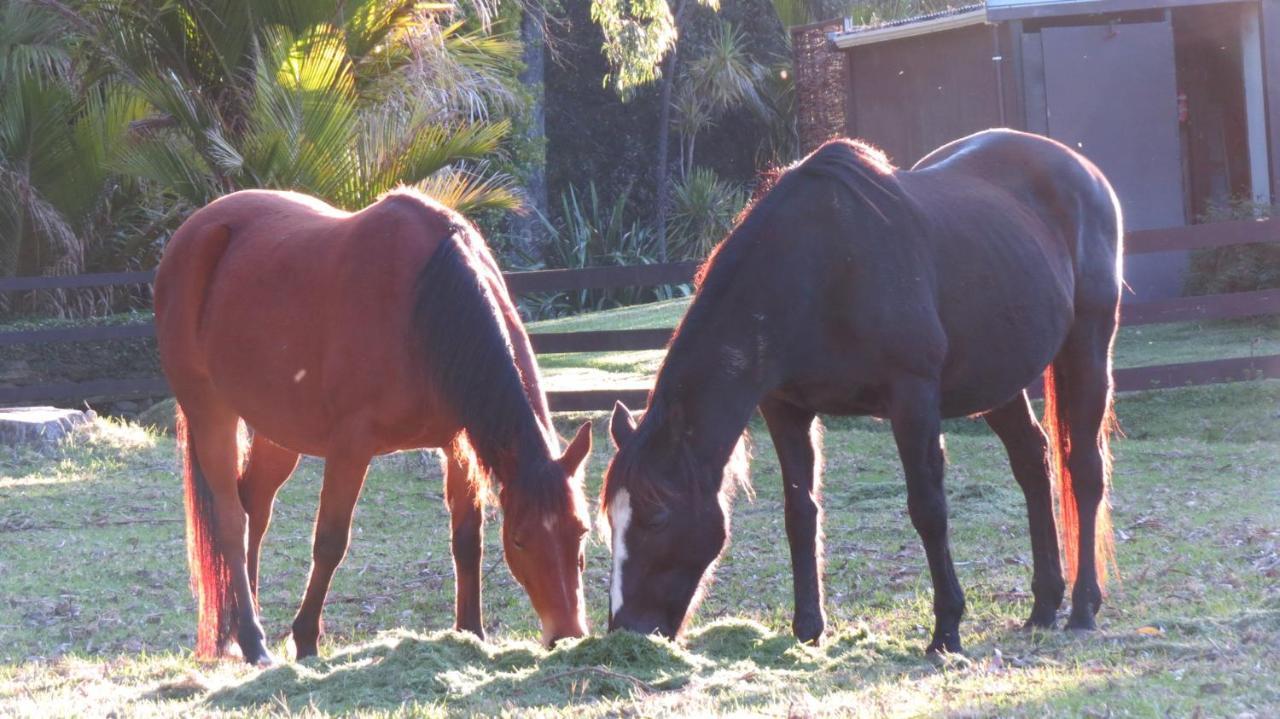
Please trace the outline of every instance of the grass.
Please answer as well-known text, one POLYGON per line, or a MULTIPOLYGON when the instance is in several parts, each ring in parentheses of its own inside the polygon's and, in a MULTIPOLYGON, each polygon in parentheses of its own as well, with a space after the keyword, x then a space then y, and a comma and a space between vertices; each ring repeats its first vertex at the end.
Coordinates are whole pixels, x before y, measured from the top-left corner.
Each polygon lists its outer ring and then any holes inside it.
MULTIPOLYGON (((921 547, 906 517, 902 474, 886 426, 873 422, 829 420, 826 438, 826 570, 830 637, 819 649, 799 646, 789 636, 791 589, 776 458, 759 422, 753 424, 755 500, 736 503, 733 541, 684 643, 676 645, 633 635, 596 636, 543 651, 527 599, 502 565, 494 520, 486 527, 486 644, 450 632, 453 585, 439 467, 430 454, 406 453, 377 460, 357 511, 354 542, 330 592, 321 658, 260 671, 231 662, 200 663, 191 659, 193 607, 185 573, 180 488, 172 440, 107 419, 62 445, 43 450, 0 448, 0 716, 251 716, 288 715, 436 716, 480 713, 528 716, 680 715, 1031 716, 1277 716, 1280 710, 1280 426, 1280 381, 1122 395, 1117 411, 1129 437, 1116 443, 1115 511, 1121 573, 1100 616, 1101 631, 1088 635, 1016 630, 1029 609, 1029 553, 1023 505, 997 441, 976 422, 954 423, 948 443, 953 549, 970 608, 962 628, 968 656, 934 664, 921 657, 931 623, 929 582, 921 547)), ((308 458, 282 493, 263 557, 262 617, 277 656, 287 657, 286 632, 305 582, 321 464, 308 458)), ((592 535, 586 580, 591 627, 602 630, 608 590, 608 547, 592 535)), ((588 473, 593 496, 610 453, 603 415, 596 415, 596 448, 588 473)), ((563 432, 582 417, 564 416, 563 432)))

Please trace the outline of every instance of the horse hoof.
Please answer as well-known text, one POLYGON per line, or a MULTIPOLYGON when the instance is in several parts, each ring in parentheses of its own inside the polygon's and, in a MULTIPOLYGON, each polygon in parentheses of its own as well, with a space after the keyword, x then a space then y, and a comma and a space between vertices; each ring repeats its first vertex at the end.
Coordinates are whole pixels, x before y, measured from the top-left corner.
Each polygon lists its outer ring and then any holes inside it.
POLYGON ((793 622, 793 634, 800 643, 816 646, 819 644, 825 629, 825 621, 820 617, 809 617, 801 618, 797 617, 793 622))
POLYGON ((1056 623, 1056 611, 1052 610, 1045 610, 1033 609, 1032 613, 1022 626, 1023 631, 1031 631, 1037 629, 1053 629, 1056 623))
POLYGON ((963 650, 958 636, 952 636, 948 637, 936 638, 926 647, 926 657, 935 657, 945 654, 950 654, 963 655, 963 650))
POLYGON ((246 663, 253 666, 262 667, 266 667, 274 665, 275 661, 270 652, 264 647, 260 645, 246 650, 242 650, 243 657, 246 663))
POLYGON ((294 638, 295 659, 300 660, 318 655, 318 646, 317 642, 299 642, 294 638))
POLYGON ((1093 631, 1097 629, 1097 625, 1092 613, 1084 613, 1080 614, 1073 612, 1064 629, 1071 631, 1078 631, 1082 632, 1093 631))

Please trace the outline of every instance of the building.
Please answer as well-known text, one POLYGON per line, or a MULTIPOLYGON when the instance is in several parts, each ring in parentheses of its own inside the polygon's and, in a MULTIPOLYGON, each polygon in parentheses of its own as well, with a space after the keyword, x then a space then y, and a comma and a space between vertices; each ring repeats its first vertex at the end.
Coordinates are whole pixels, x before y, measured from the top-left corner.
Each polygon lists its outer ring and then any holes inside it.
MULTIPOLYGON (((938 145, 983 128, 1004 126, 1045 134, 1081 151, 1098 165, 1117 188, 1129 230, 1175 227, 1199 222, 1212 204, 1224 205, 1233 200, 1272 204, 1280 190, 1280 0, 1229 2, 1213 0, 990 0, 986 3, 872 27, 854 27, 844 20, 792 28, 801 138, 808 148, 835 134, 861 137, 883 148, 898 166, 908 166, 938 145)), ((1133 257, 1125 276, 1139 298, 1179 295, 1187 259, 1185 251, 1133 257)))

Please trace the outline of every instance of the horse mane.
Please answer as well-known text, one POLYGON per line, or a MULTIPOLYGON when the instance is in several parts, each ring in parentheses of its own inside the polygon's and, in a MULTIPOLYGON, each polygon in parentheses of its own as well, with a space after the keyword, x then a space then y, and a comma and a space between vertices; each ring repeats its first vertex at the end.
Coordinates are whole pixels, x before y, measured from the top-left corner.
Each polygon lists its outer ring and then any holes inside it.
POLYGON ((455 225, 419 274, 415 288, 413 324, 431 391, 460 423, 464 430, 452 446, 475 459, 482 471, 473 473, 476 482, 487 483, 496 475, 503 487, 517 490, 523 499, 550 508, 569 500, 565 483, 538 481, 549 476, 560 476, 538 471, 516 471, 513 462, 528 463, 549 453, 532 404, 526 394, 497 300, 482 278, 480 261, 468 247, 463 234, 474 231, 463 225, 455 225))
MULTIPOLYGON (((669 457, 676 468, 675 476, 702 477, 701 462, 688 443, 679 440, 679 432, 671 432, 665 409, 661 403, 652 403, 627 445, 629 449, 619 449, 611 460, 601 487, 601 527, 608 526, 608 507, 618 488, 625 488, 634 496, 640 496, 652 501, 662 502, 674 495, 674 483, 667 481, 636 482, 635 478, 646 475, 638 448, 649 442, 662 442, 661 451, 664 457, 669 457), (659 437, 659 428, 666 432, 666 436, 659 437)), ((697 482, 692 485, 696 498, 707 492, 718 493, 727 503, 739 490, 754 499, 754 492, 749 474, 751 443, 745 429, 733 447, 722 471, 719 482, 713 487, 703 482, 697 482)), ((652 462, 651 454, 644 459, 652 462)))
POLYGON ((835 181, 860 201, 858 205, 868 208, 883 221, 888 222, 884 200, 896 205, 903 197, 894 174, 896 169, 882 150, 861 140, 836 138, 828 141, 804 158, 785 167, 771 167, 759 173, 751 198, 739 213, 730 232, 712 251, 696 273, 694 285, 700 291, 715 264, 734 265, 746 243, 731 241, 737 236, 744 234, 790 196, 814 179, 835 181))

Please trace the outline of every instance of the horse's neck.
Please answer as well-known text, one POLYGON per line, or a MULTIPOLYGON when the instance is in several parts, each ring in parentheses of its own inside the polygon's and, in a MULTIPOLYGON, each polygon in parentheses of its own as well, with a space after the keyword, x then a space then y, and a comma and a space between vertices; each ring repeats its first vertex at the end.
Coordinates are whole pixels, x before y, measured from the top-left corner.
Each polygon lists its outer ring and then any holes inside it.
POLYGON ((698 458, 719 467, 727 462, 755 408, 768 389, 772 374, 757 334, 762 331, 747 307, 733 308, 731 302, 718 302, 719 307, 702 307, 686 321, 663 366, 653 392, 653 404, 658 410, 655 414, 677 441, 688 443, 698 458))

